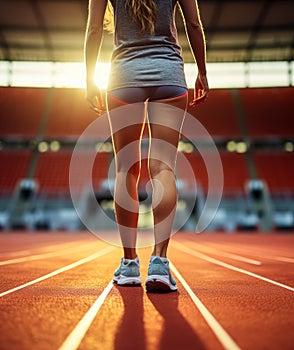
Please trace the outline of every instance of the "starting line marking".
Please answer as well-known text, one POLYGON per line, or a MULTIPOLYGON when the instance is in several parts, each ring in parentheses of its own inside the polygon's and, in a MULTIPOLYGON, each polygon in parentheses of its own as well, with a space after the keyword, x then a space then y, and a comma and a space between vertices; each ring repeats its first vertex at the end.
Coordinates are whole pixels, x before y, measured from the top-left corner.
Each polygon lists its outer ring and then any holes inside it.
POLYGON ((57 275, 61 273, 69 270, 86 263, 91 261, 106 254, 115 248, 111 247, 107 247, 102 250, 82 259, 75 262, 69 265, 67 265, 50 273, 33 280, 21 285, 1 293, 0 292, 0 297, 2 297, 9 294, 27 287, 57 275))
POLYGON ((294 292, 294 288, 287 285, 283 284, 262 276, 240 268, 234 266, 223 262, 214 258, 208 256, 199 252, 197 252, 191 249, 186 247, 180 243, 176 242, 173 242, 173 246, 177 249, 199 258, 206 261, 225 268, 244 274, 261 280, 294 292))
POLYGON ((218 322, 215 318, 195 294, 182 276, 173 264, 170 262, 171 269, 176 277, 187 291, 190 297, 201 314, 219 341, 226 350, 240 350, 240 348, 230 336, 218 322))
POLYGON ((107 286, 96 300, 94 303, 79 322, 73 330, 68 336, 64 342, 58 350, 77 350, 81 342, 91 325, 106 298, 111 290, 113 286, 113 281, 111 280, 107 286))

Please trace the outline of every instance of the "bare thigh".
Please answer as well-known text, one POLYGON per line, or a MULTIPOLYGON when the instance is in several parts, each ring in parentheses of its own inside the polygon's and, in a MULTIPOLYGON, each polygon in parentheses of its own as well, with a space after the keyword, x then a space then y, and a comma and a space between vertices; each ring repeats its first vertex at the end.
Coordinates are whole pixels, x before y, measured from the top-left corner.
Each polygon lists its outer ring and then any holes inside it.
POLYGON ((129 104, 118 99, 110 94, 108 94, 107 101, 109 113, 108 113, 115 153, 117 170, 132 171, 132 169, 136 168, 140 162, 140 141, 141 139, 145 121, 145 104, 143 103, 129 104))
POLYGON ((187 106, 187 94, 183 94, 183 95, 172 98, 155 101, 148 104, 148 119, 151 139, 149 153, 149 162, 150 170, 152 173, 152 168, 163 167, 169 168, 174 171, 177 153, 178 144, 187 106))

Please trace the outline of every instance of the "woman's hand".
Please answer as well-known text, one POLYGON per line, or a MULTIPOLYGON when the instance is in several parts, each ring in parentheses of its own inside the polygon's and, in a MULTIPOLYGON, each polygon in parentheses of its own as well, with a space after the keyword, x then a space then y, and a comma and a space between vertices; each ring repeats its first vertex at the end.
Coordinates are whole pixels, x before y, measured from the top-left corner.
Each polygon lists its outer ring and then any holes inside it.
POLYGON ((86 98, 88 102, 90 108, 96 113, 100 116, 105 113, 106 110, 100 90, 96 85, 91 83, 92 84, 87 84, 86 98))
POLYGON ((202 74, 198 73, 197 78, 195 83, 194 98, 192 102, 191 101, 190 106, 194 107, 203 102, 208 97, 209 87, 206 74, 202 74))

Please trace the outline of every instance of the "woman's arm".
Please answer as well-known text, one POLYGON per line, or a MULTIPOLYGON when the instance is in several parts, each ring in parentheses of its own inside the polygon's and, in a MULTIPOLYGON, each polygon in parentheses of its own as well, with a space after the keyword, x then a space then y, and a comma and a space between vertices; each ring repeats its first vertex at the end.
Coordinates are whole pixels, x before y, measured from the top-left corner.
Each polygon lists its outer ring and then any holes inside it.
POLYGON ((100 92, 94 82, 94 75, 96 66, 97 58, 98 58, 102 42, 104 17, 106 9, 107 4, 107 0, 89 0, 89 5, 87 25, 86 33, 85 37, 84 50, 86 69, 87 99, 91 108, 100 115, 105 111, 103 103, 100 92))
POLYGON ((193 56, 197 65, 198 69, 198 75, 195 84, 194 101, 190 104, 193 106, 205 100, 208 95, 209 89, 206 73, 206 50, 205 39, 199 11, 198 6, 197 0, 178 0, 184 19, 186 28, 187 36, 189 41, 193 56))

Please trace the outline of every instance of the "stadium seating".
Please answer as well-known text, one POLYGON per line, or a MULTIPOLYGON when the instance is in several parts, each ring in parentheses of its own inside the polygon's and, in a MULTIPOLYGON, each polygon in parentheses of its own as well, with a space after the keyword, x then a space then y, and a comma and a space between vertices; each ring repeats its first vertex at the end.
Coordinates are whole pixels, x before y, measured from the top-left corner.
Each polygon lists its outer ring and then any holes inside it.
POLYGON ((11 195, 16 185, 19 180, 26 177, 31 156, 31 152, 27 150, 7 151, 2 150, 0 153, 0 162, 1 166, 0 177, 0 193, 7 195, 11 195))
MULTIPOLYGON (((96 120, 97 116, 89 107, 85 99, 85 94, 84 90, 78 89, 55 89, 53 94, 52 101, 50 108, 48 121, 45 132, 45 137, 50 138, 58 138, 71 137, 78 138, 83 132, 89 124, 96 120)), ((108 124, 106 118, 104 118, 104 122, 99 125, 99 130, 95 130, 97 139, 106 138, 110 136, 108 124)))
POLYGON ((48 92, 48 89, 29 88, 1 87, 0 90, 0 109, 1 113, 0 124, 0 136, 11 137, 9 136, 16 137, 14 136, 25 138, 35 137, 39 130, 48 92))
POLYGON ((293 153, 281 152, 283 151, 274 152, 258 151, 260 152, 255 152, 253 156, 255 164, 257 170, 257 174, 259 178, 265 180, 268 185, 271 192, 272 193, 290 192, 294 193, 294 183, 293 179, 294 171, 294 157, 293 153))
MULTIPOLYGON (((193 116, 195 116, 200 123, 206 128, 210 135, 214 138, 237 138, 241 137, 240 129, 239 128, 235 109, 233 103, 233 99, 232 94, 230 90, 221 90, 213 90, 209 92, 209 99, 202 104, 193 108, 194 107, 188 107, 188 113, 193 116)), ((193 97, 193 92, 191 89, 189 92, 189 100, 191 101, 193 97)))
MULTIPOLYGON (((220 154, 220 158, 222 162, 222 169, 218 167, 211 167, 210 178, 211 184, 219 183, 216 177, 221 176, 219 171, 223 171, 223 193, 228 195, 235 192, 243 192, 245 183, 249 178, 249 174, 245 160, 244 154, 230 153, 223 150, 220 154)), ((208 177, 207 168, 201 155, 196 152, 191 153, 185 153, 184 156, 189 162, 191 168, 187 170, 187 164, 182 155, 179 154, 177 168, 177 177, 189 184, 190 183, 196 180, 197 184, 200 184, 205 193, 209 190, 214 190, 213 188, 209 188, 208 183, 208 177)), ((214 189, 219 191, 219 188, 214 189)))
MULTIPOLYGON (((49 152, 40 154, 37 168, 35 173, 34 178, 38 180, 40 188, 40 191, 55 195, 59 193, 69 194, 69 172, 72 153, 71 151, 61 151, 59 152, 49 152)), ((98 191, 101 180, 107 177, 109 157, 109 153, 103 153, 97 153, 93 167, 92 180, 93 185, 98 191)), ((88 160, 89 155, 86 151, 80 155, 81 168, 83 166, 83 162, 88 160)), ((83 182, 77 182, 82 186, 83 182)))
MULTIPOLYGON (((0 135, 4 140, 33 139, 37 141, 44 139, 52 140, 56 139, 60 141, 70 139, 74 142, 91 122, 95 120, 96 116, 88 107, 84 97, 84 91, 80 89, 8 88, 3 86, 0 90, 1 117, 0 122, 0 135)), ((271 137, 278 139, 292 138, 294 134, 294 120, 291 115, 294 108, 293 87, 281 88, 238 89, 244 114, 249 132, 249 136, 253 139, 267 140, 271 137)), ((224 141, 236 138, 242 138, 233 101, 232 90, 211 90, 209 98, 205 103, 194 108, 189 107, 188 112, 199 120, 216 141, 224 141)), ((258 177, 266 180, 270 187, 271 191, 288 190, 294 191, 292 176, 293 172, 293 153, 260 151, 254 151, 253 160, 257 170, 258 177)), ((39 180, 41 191, 68 191, 68 173, 72 149, 67 151, 62 148, 60 152, 50 152, 40 153, 34 177, 39 180)), ((0 190, 12 191, 17 180, 25 176, 31 160, 30 155, 32 151, 24 149, 8 151, 5 147, 0 152, 1 167, 0 184, 0 190)), ((245 181, 249 178, 248 170, 244 154, 230 153, 219 148, 224 171, 224 193, 243 190, 245 181)), ((187 173, 179 156, 179 163, 177 167, 178 177, 185 179, 189 182, 195 176, 205 191, 208 187, 207 171, 199 153, 185 154, 192 165, 192 175, 187 173)), ((99 153, 100 166, 94 168, 93 179, 99 179, 106 176, 110 154, 99 153)), ((110 134, 107 119, 99 130, 93 130, 91 137, 104 141, 110 134)), ((140 180, 143 187, 148 179, 146 161, 143 161, 142 175, 140 180)), ((190 100, 194 91, 189 90, 190 100)), ((189 137, 193 138, 192 133, 189 137)))
POLYGON ((286 87, 284 88, 267 88, 245 89, 240 89, 239 91, 250 136, 253 138, 266 138, 282 136, 283 137, 294 137, 294 120, 293 116, 294 104, 294 87, 286 87))

